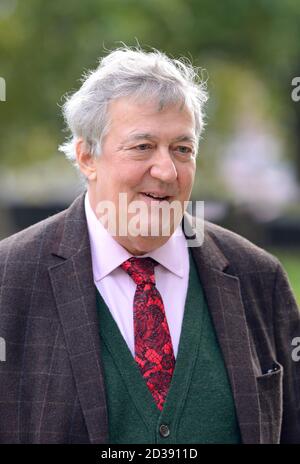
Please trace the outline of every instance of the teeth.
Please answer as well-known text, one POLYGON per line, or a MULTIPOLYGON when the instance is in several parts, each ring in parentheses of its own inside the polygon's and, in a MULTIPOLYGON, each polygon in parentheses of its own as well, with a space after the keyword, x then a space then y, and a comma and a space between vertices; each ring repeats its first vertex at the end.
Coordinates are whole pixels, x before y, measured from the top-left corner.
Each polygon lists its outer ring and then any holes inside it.
POLYGON ((165 198, 165 196, 158 196, 151 193, 146 193, 146 195, 154 198, 161 199, 165 198))

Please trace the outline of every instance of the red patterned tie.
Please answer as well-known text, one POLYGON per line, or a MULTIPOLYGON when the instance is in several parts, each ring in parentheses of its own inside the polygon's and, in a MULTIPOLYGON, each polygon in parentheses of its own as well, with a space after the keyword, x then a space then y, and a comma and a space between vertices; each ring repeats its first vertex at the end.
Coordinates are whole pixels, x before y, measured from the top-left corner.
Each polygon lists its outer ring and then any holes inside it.
POLYGON ((165 399, 167 395, 175 365, 175 359, 168 325, 161 295, 156 287, 155 282, 154 268, 158 263, 153 259, 149 257, 145 258, 139 258, 131 257, 120 266, 127 272, 137 285, 133 303, 134 315, 135 360, 138 364, 143 376, 152 395, 159 409, 162 410, 165 399))

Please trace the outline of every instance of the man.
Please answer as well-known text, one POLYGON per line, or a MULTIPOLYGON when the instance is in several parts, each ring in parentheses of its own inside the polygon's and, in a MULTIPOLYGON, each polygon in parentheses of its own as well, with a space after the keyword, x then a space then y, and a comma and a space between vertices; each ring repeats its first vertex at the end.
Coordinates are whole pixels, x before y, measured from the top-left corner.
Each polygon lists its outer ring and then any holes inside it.
POLYGON ((299 312, 285 273, 277 259, 240 236, 211 223, 194 218, 185 211, 194 181, 199 137, 203 127, 203 108, 207 95, 192 66, 169 58, 156 50, 150 53, 125 47, 112 52, 101 61, 98 68, 89 74, 80 89, 68 98, 64 106, 64 114, 73 137, 60 148, 74 163, 86 180, 87 190, 66 210, 2 241, 0 245, 0 281, 1 335, 6 343, 6 361, 1 363, 0 441, 4 443, 289 443, 300 443, 300 364, 292 359, 293 340, 300 336, 299 312))

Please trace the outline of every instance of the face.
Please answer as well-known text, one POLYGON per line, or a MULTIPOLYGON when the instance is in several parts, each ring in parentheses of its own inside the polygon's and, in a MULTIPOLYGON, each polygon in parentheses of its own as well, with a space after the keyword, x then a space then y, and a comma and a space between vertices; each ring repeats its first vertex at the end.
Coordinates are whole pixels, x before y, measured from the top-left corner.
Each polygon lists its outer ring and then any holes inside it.
POLYGON ((161 246, 167 241, 179 223, 172 213, 168 221, 170 233, 156 233, 151 235, 150 224, 158 220, 162 221, 162 213, 157 213, 157 206, 181 205, 180 221, 184 213, 185 202, 189 200, 194 180, 196 165, 196 142, 194 116, 190 110, 179 105, 172 105, 159 110, 156 102, 141 103, 129 98, 120 98, 110 103, 109 110, 110 126, 107 134, 103 139, 101 156, 97 158, 91 157, 83 151, 81 141, 77 146, 77 160, 82 171, 88 178, 88 188, 91 205, 98 218, 100 217, 99 203, 108 200, 115 205, 117 229, 114 238, 132 254, 141 255, 161 246), (127 225, 136 223, 138 209, 134 208, 130 211, 130 205, 137 205, 136 200, 143 203, 143 215, 139 216, 139 226, 146 221, 147 235, 132 233, 128 229, 125 235, 119 233, 120 217, 127 219, 127 225), (120 193, 124 194, 122 198, 123 203, 120 204, 120 193))

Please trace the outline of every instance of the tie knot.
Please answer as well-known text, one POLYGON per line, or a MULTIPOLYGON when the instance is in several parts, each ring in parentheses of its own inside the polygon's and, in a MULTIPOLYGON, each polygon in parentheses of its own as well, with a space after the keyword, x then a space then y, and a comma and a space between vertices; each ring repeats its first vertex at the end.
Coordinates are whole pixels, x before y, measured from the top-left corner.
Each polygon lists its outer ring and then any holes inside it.
POLYGON ((155 260, 150 257, 142 258, 131 257, 127 260, 121 264, 121 268, 126 271, 136 284, 150 283, 155 284, 155 280, 154 267, 158 264, 155 260))

